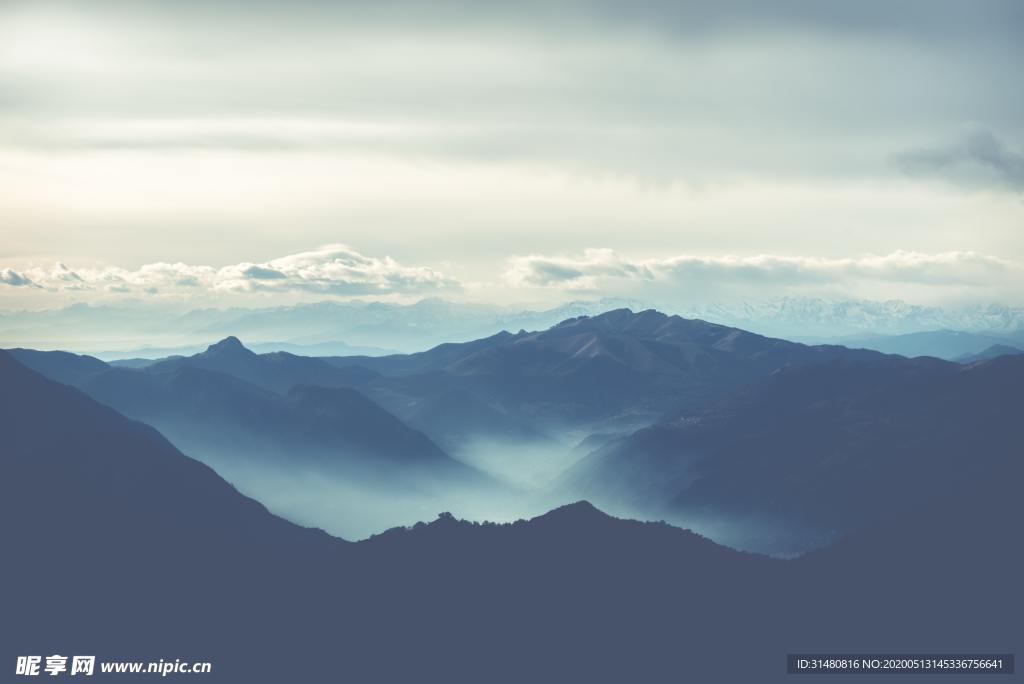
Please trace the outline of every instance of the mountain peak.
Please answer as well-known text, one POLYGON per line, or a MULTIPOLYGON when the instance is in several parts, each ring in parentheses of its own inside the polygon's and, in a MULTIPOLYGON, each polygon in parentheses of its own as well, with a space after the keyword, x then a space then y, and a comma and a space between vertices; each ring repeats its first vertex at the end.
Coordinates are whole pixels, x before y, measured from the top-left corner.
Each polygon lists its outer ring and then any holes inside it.
POLYGON ((967 364, 994 359, 1003 356, 1012 356, 1024 354, 1024 350, 1005 344, 994 344, 981 351, 973 354, 966 354, 956 358, 955 361, 962 364, 967 364))
POLYGON ((598 332, 610 333, 614 334, 625 333, 637 335, 646 335, 665 330, 665 325, 675 325, 685 321, 677 316, 670 316, 655 309, 648 309, 637 311, 627 308, 620 308, 591 316, 582 316, 564 321, 553 327, 552 330, 564 330, 588 328, 598 332))
POLYGON ((247 352, 249 351, 236 336, 229 336, 212 345, 207 348, 206 352, 247 352))
POLYGON ((563 320, 551 328, 553 329, 576 326, 577 325, 602 322, 608 324, 620 324, 631 319, 635 314, 630 308, 619 308, 592 315, 586 314, 563 320))
POLYGON ((550 521, 555 520, 569 522, 576 524, 581 522, 599 520, 603 521, 612 518, 585 499, 571 503, 566 504, 552 510, 536 519, 537 520, 546 520, 550 521))

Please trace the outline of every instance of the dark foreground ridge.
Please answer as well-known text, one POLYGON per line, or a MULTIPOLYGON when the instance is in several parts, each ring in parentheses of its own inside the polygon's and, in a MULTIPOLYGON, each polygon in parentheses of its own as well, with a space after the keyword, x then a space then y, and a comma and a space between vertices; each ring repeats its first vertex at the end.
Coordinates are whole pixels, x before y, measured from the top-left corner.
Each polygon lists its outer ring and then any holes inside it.
POLYGON ((784 561, 733 551, 670 525, 614 519, 581 502, 510 525, 471 524, 448 516, 352 544, 282 521, 220 479, 213 470, 181 454, 155 430, 127 419, 72 388, 47 380, 0 351, 0 432, 4 437, 0 473, 0 540, 5 552, 0 621, 0 657, 7 667, 23 654, 82 653, 112 659, 180 658, 214 663, 204 682, 340 681, 551 682, 783 681, 786 652, 1019 651, 1022 563, 1020 465, 973 479, 955 494, 802 560, 784 561))

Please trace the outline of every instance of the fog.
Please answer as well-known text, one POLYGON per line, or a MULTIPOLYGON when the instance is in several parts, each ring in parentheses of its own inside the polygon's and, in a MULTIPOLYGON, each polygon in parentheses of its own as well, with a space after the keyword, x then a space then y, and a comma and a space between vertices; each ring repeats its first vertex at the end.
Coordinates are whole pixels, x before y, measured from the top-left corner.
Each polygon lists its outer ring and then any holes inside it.
POLYGON ((246 462, 235 459, 209 459, 208 463, 241 492, 261 502, 272 512, 300 525, 319 528, 331 534, 349 540, 359 540, 397 526, 411 526, 417 522, 434 520, 440 512, 450 512, 458 518, 477 521, 507 522, 540 515, 563 503, 542 490, 505 486, 497 482, 492 485, 445 485, 435 482, 416 488, 389 487, 380 483, 354 480, 305 467, 288 468, 264 462, 246 462))
POLYGON ((535 517, 561 505, 579 500, 573 493, 555 485, 558 476, 587 453, 560 442, 516 443, 492 439, 476 439, 459 450, 457 459, 484 474, 477 480, 441 479, 426 472, 409 475, 384 467, 378 469, 333 467, 327 462, 303 461, 294 454, 275 453, 271 450, 228 447, 232 440, 221 440, 216 444, 179 425, 171 431, 173 440, 192 456, 208 464, 244 494, 262 503, 272 512, 300 525, 319 528, 333 535, 355 542, 397 526, 410 526, 418 522, 434 520, 440 512, 450 512, 458 518, 474 521, 508 522, 535 517))
POLYGON ((187 454, 209 465, 242 493, 264 504, 271 512, 297 524, 316 528, 350 541, 358 541, 392 528, 432 521, 443 511, 469 521, 509 522, 536 517, 565 504, 585 499, 610 516, 647 521, 661 521, 692 531, 735 549, 790 557, 833 542, 834 534, 760 516, 727 516, 707 511, 682 511, 670 503, 671 496, 653 495, 640 499, 618 496, 615 489, 564 477, 565 473, 615 435, 598 433, 581 440, 576 433, 565 433, 545 442, 528 442, 481 438, 463 444, 452 456, 471 468, 467 472, 435 469, 429 465, 388 461, 365 454, 328 452, 310 447, 274 445, 248 431, 227 429, 222 423, 217 429, 204 429, 192 421, 156 420, 162 432, 187 454))
POLYGON ((562 473, 586 455, 565 444, 565 440, 545 442, 516 442, 485 438, 477 438, 464 445, 453 454, 457 459, 511 486, 534 495, 544 490, 562 473))

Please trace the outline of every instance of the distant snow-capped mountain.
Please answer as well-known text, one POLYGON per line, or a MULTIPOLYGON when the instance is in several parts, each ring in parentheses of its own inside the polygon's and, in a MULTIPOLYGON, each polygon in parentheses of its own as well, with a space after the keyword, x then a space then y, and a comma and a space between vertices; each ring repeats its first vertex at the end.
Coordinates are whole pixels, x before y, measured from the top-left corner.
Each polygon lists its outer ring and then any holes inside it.
POLYGON ((761 301, 749 301, 736 304, 712 304, 687 308, 676 312, 683 316, 700 318, 769 335, 796 339, 833 338, 852 335, 875 334, 891 335, 936 330, 949 330, 1009 334, 1024 329, 1024 308, 998 304, 976 305, 955 308, 917 305, 898 300, 876 301, 786 297, 761 301))

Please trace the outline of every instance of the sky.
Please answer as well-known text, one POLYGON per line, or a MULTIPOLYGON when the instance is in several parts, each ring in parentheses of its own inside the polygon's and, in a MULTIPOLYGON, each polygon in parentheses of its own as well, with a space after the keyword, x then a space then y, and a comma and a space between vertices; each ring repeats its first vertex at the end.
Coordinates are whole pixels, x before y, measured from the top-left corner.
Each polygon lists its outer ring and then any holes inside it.
POLYGON ((712 2, 662 1, 387 2, 112 0, 101 3, 0 1, 0 309, 27 309, 128 299, 219 307, 354 298, 412 301, 429 296, 514 305, 611 296, 662 302, 727 301, 790 295, 903 300, 921 304, 1024 303, 1024 3, 1014 1, 712 2))

